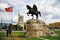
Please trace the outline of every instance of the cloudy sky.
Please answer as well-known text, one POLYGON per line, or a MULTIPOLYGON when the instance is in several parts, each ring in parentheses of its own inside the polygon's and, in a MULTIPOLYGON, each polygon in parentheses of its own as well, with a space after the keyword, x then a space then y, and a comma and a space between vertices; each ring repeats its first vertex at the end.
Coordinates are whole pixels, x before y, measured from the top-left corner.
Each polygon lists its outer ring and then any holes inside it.
POLYGON ((29 18, 26 14, 28 11, 26 7, 27 4, 31 6, 32 8, 34 3, 35 4, 36 4, 38 8, 38 9, 41 13, 42 17, 39 16, 39 20, 41 20, 45 21, 46 25, 47 24, 55 22, 60 22, 60 0, 0 0, 0 20, 2 18, 4 23, 5 22, 11 23, 12 15, 13 13, 13 23, 17 23, 18 19, 18 13, 21 13, 19 14, 24 16, 24 21, 25 21, 32 18, 30 15, 29 18), (9 13, 5 12, 5 8, 13 6, 13 10, 14 9, 12 13, 9 13))

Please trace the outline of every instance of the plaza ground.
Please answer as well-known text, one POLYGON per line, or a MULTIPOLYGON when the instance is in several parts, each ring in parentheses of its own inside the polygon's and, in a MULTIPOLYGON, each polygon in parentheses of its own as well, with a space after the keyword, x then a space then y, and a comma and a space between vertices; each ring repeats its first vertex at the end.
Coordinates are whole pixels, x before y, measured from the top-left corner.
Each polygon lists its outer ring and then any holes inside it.
POLYGON ((60 34, 60 30, 54 30, 54 32, 56 32, 59 36, 57 37, 50 37, 50 36, 37 38, 26 38, 25 35, 25 31, 12 31, 12 35, 9 35, 9 37, 6 36, 6 32, 4 31, 0 31, 0 40, 60 40, 60 34))

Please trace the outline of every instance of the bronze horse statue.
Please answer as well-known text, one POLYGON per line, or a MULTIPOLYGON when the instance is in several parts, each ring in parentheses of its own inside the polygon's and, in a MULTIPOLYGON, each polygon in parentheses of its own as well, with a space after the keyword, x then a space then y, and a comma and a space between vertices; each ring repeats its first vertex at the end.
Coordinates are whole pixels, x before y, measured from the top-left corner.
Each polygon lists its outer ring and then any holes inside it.
POLYGON ((29 5, 26 5, 26 6, 29 11, 30 12, 27 12, 27 15, 30 16, 28 14, 32 14, 31 15, 33 19, 33 15, 36 15, 36 19, 38 19, 38 13, 41 17, 41 14, 39 10, 38 12, 36 5, 34 4, 32 9, 29 5))

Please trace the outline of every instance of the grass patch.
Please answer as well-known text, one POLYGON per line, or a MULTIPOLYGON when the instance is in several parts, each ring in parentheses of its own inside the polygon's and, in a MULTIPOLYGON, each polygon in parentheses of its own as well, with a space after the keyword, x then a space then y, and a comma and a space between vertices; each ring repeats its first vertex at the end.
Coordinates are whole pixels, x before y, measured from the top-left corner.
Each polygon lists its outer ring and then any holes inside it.
POLYGON ((46 36, 48 37, 42 37, 50 40, 60 40, 60 37, 52 37, 46 36))
POLYGON ((58 34, 60 37, 60 30, 54 30, 54 32, 58 34))
POLYGON ((6 37, 6 32, 0 32, 0 37, 6 37))
MULTIPOLYGON (((12 34, 13 36, 24 37, 25 33, 26 32, 12 32, 12 34)), ((0 37, 7 37, 7 36, 6 32, 0 32, 0 37)))
POLYGON ((18 33, 19 37, 25 37, 25 32, 20 32, 18 33))

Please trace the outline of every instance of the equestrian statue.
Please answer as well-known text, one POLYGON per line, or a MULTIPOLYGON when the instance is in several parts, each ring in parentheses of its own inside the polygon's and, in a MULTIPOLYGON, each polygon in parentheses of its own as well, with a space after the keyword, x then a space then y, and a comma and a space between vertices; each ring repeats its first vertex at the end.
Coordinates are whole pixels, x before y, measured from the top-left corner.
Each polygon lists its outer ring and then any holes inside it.
POLYGON ((41 15, 40 11, 38 11, 37 7, 34 3, 33 8, 32 8, 28 5, 26 5, 26 6, 29 11, 27 12, 28 17, 29 15, 28 14, 31 14, 33 20, 33 15, 36 15, 36 19, 38 19, 38 13, 41 17, 41 15))

